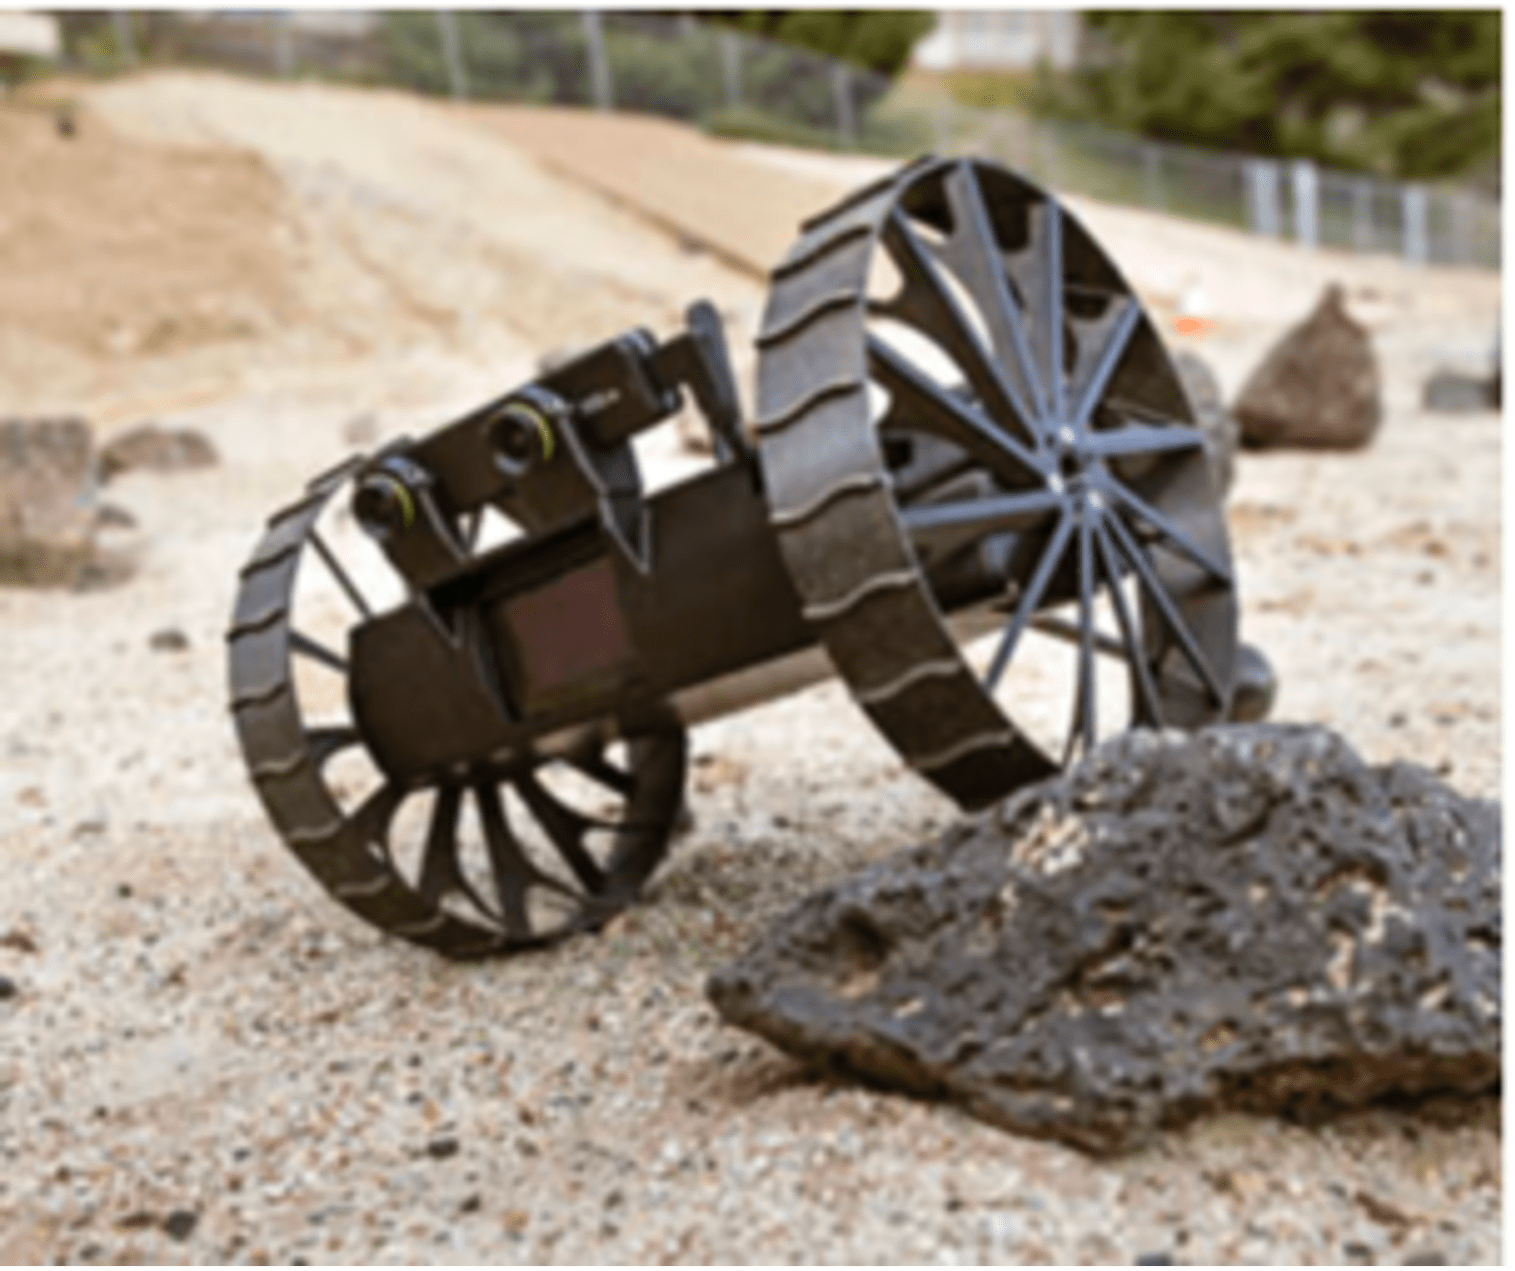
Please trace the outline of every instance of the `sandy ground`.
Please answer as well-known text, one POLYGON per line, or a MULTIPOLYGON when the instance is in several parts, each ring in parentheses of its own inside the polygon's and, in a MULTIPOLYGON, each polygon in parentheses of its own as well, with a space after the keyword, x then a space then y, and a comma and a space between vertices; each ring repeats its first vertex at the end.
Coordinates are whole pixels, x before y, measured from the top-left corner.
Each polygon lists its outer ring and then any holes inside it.
MULTIPOLYGON (((140 518, 140 569, 127 586, 84 594, 0 591, 0 819, 9 865, 0 884, 0 970, 19 990, 0 1006, 0 1250, 6 1261, 901 1261, 1129 1262, 1155 1252, 1189 1263, 1499 1262, 1499 1102, 1362 1113, 1313 1129, 1242 1116, 1211 1119, 1117 1163, 1002 1134, 948 1109, 817 1081, 760 1043, 718 1026, 700 991, 704 976, 801 895, 948 824, 955 811, 906 773, 834 683, 698 731, 692 800, 697 828, 678 843, 647 904, 604 936, 516 962, 459 968, 377 936, 328 903, 275 839, 246 783, 224 708, 222 635, 236 574, 266 514, 358 442, 428 428, 529 374, 539 353, 643 324, 667 331, 686 302, 707 294, 748 333, 763 302, 758 280, 679 235, 672 196, 655 223, 533 159, 511 123, 387 93, 261 86, 208 76, 155 76, 84 90, 81 137, 56 144, 45 114, 0 115, 0 410, 80 409, 106 431, 147 416, 203 429, 224 459, 206 474, 126 477, 110 495, 140 518), (12 143, 33 156, 24 183, 5 178, 12 143), (189 637, 179 654, 148 647, 165 626, 189 637)), ((1373 333, 1386 371, 1387 423, 1373 447, 1357 455, 1244 454, 1230 508, 1249 638, 1269 650, 1283 683, 1276 716, 1338 726, 1369 758, 1415 757, 1478 795, 1500 789, 1500 417, 1419 413, 1419 378, 1438 359, 1477 356, 1494 329, 1499 279, 1318 254, 1076 200, 1075 207, 1163 318, 1198 299, 1213 325, 1196 343, 1232 391, 1272 340, 1336 277, 1373 333)), ((840 193, 870 166, 735 146, 722 152, 788 207, 799 180, 840 193)), ((660 124, 641 133, 645 163, 657 164, 660 124)), ((667 436, 649 448, 661 472, 676 462, 667 436)))

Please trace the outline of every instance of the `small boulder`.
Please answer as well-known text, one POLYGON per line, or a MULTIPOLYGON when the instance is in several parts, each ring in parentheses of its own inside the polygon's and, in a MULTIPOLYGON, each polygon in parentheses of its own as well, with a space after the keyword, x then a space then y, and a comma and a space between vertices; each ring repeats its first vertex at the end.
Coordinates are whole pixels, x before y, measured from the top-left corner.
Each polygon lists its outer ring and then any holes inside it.
POLYGON ((139 527, 138 519, 128 510, 114 503, 100 503, 96 510, 96 526, 102 530, 132 530, 139 527))
POLYGON ((148 641, 150 649, 157 652, 183 652, 189 648, 189 640, 182 630, 172 627, 168 627, 156 631, 151 634, 148 641))
POLYGON ((1369 333, 1346 312, 1344 293, 1339 284, 1329 285, 1315 309, 1302 323, 1286 333, 1249 377, 1233 407, 1246 445, 1351 448, 1366 445, 1376 433, 1382 417, 1381 376, 1369 333))
POLYGON ((202 433, 188 429, 164 429, 152 423, 131 430, 111 440, 101 451, 101 479, 107 481, 127 471, 173 472, 200 469, 217 465, 219 457, 214 447, 202 433))
POLYGON ((92 562, 96 524, 95 458, 89 425, 77 417, 30 419, 0 419, 0 584, 74 585, 92 562))
POLYGON ((1448 368, 1439 368, 1423 384, 1422 404, 1425 410, 1440 413, 1459 413, 1480 412, 1496 409, 1496 384, 1492 375, 1486 377, 1448 368))
POLYGON ((994 811, 807 898, 706 988, 722 1017, 809 1061, 917 1094, 947 1096, 989 1123, 1107 1153, 1138 1147, 1161 1127, 1224 1109, 1311 1115, 1388 1096, 1496 1088, 1501 1074, 1501 825, 1498 805, 1460 796, 1418 765, 1367 766, 1340 737, 1318 726, 1259 724, 1214 727, 1192 735, 1137 730, 1106 743, 1069 773, 1020 791, 994 811))
POLYGON ((1424 410, 1443 413, 1479 412, 1502 409, 1502 337, 1497 329, 1493 341, 1485 358, 1459 359, 1456 364, 1440 366, 1423 384, 1422 403, 1424 410))

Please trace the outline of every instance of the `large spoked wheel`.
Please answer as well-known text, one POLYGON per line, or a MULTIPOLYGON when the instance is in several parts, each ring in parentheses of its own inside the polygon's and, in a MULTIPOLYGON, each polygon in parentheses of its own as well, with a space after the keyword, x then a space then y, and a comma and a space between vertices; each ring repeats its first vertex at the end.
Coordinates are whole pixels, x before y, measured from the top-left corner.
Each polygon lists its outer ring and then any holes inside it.
POLYGON ((856 697, 913 766, 966 806, 978 806, 1087 752, 1104 736, 1132 725, 1192 727, 1226 716, 1237 656, 1237 609, 1225 523, 1190 406, 1158 335, 1125 280, 1084 230, 1045 192, 993 164, 926 159, 815 218, 777 271, 760 341, 758 429, 775 527, 806 610, 856 697))
MULTIPOLYGON (((333 499, 357 463, 315 482, 306 498, 270 518, 267 532, 244 569, 229 637, 232 712, 248 768, 267 812, 284 841, 332 895, 365 921, 402 938, 463 958, 527 950, 600 925, 631 903, 665 854, 681 803, 685 771, 685 736, 679 726, 614 742, 590 730, 565 753, 480 762, 423 781, 399 782, 379 770, 351 717, 347 696, 347 631, 359 620, 405 598, 403 586, 382 555, 353 524, 344 499, 333 499)), ((477 543, 478 523, 458 528, 464 538, 477 543)))

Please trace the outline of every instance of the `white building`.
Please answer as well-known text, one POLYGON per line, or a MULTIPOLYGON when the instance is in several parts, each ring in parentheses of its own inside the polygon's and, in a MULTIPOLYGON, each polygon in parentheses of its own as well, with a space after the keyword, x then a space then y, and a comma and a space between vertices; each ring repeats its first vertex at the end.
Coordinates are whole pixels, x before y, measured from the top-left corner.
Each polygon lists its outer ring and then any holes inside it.
POLYGON ((62 48, 58 24, 54 17, 35 13, 0 10, 0 55, 7 55, 45 59, 57 59, 62 48))
POLYGON ((939 12, 935 28, 914 47, 913 64, 923 70, 939 72, 965 70, 1027 71, 1043 60, 1056 70, 1070 69, 1077 59, 1079 36, 1078 11, 1045 9, 1029 10, 977 9, 939 12))

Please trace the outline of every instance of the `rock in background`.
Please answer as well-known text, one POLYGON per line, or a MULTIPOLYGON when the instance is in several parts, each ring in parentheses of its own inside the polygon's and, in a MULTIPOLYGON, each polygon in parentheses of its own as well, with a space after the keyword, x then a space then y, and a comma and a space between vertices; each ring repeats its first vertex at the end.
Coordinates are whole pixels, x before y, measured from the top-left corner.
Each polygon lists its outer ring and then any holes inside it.
POLYGON ((1353 448, 1368 444, 1378 429, 1382 415, 1381 375, 1368 331, 1346 312, 1343 288, 1332 283, 1308 318, 1283 336, 1249 378, 1233 406, 1246 445, 1353 448))
POLYGON ((145 424, 113 438, 102 450, 100 458, 101 479, 107 481, 127 471, 177 472, 215 466, 220 459, 211 442, 199 432, 188 429, 166 429, 154 424, 145 424))
POLYGON ((802 1058, 921 1095, 946 1095, 989 1123, 1103 1152, 1132 1149, 1163 1127, 1221 1108, 1303 1114, 1362 1104, 1391 1093, 1474 1092, 1498 1086, 1501 1051, 1500 813, 1496 804, 1464 798, 1414 764, 1369 768, 1339 736, 1317 727, 1258 724, 1215 728, 1190 736, 1136 731, 1107 743, 1069 774, 1023 790, 992 813, 806 899, 737 962, 713 976, 707 990, 722 1016, 802 1058))
POLYGON ((1441 413, 1467 413, 1499 409, 1498 380, 1492 375, 1487 377, 1447 368, 1441 368, 1434 372, 1424 383, 1422 403, 1425 410, 1441 413))
POLYGON ((0 584, 71 585, 79 581, 92 559, 97 518, 95 464, 91 432, 85 421, 72 417, 0 420, 0 584))
POLYGON ((1219 381, 1207 363, 1196 354, 1183 349, 1173 355, 1173 363, 1193 411, 1195 422, 1204 434, 1207 456, 1217 496, 1223 500, 1229 492, 1234 478, 1235 453, 1239 443, 1240 429, 1235 417, 1226 407, 1219 381))
POLYGON ((1497 330, 1483 366, 1455 365, 1439 367, 1423 384, 1422 404, 1425 410, 1446 413, 1476 412, 1502 409, 1502 337, 1497 330))

